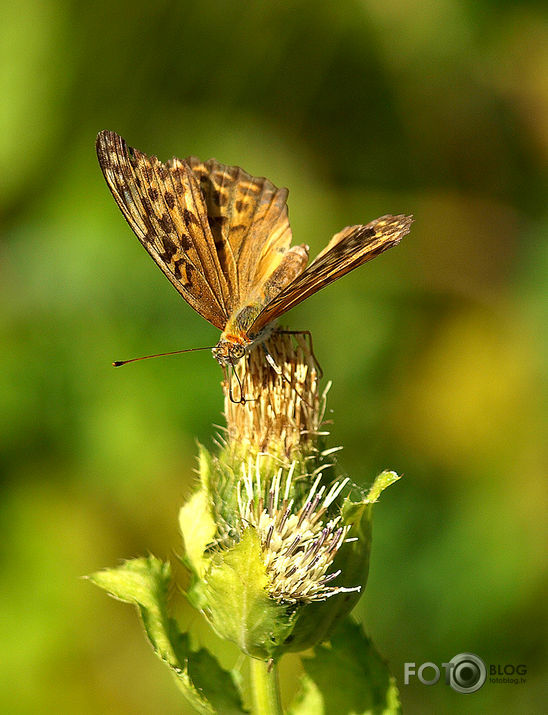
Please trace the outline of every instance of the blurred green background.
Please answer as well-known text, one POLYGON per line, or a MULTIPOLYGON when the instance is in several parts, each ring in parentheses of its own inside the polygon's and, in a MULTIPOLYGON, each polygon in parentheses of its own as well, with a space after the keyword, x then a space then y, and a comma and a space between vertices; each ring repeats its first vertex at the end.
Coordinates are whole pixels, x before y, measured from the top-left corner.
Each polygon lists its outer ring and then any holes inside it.
MULTIPOLYGON (((332 387, 332 445, 344 444, 340 466, 364 486, 384 467, 406 473, 377 506, 370 582, 356 612, 399 681, 407 713, 542 713, 541 677, 545 656, 542 628, 546 599, 543 565, 545 556, 541 329, 546 299, 546 161, 548 157, 548 19, 539 2, 381 0, 310 2, 184 2, 24 0, 3 5, 0 139, 3 230, 1 249, 1 387, 3 676, 1 713, 177 713, 183 708, 168 673, 146 645, 132 609, 112 601, 79 576, 150 551, 166 559, 181 551, 176 514, 192 485, 197 439, 209 445, 222 408, 219 367, 204 352, 112 370, 110 361, 159 351, 213 344, 219 334, 181 300, 130 232, 108 191, 96 162, 94 140, 99 129, 115 129, 132 145, 163 159, 191 154, 235 164, 290 188, 290 211, 295 241, 310 243, 313 256, 339 228, 390 213, 414 213, 413 233, 398 247, 304 303, 287 317, 289 326, 313 330, 316 353, 332 387), (478 654, 489 664, 527 664, 526 685, 486 685, 476 695, 461 695, 444 686, 402 685, 404 661, 443 663, 464 650, 478 654)), ((286 697, 295 692, 298 660, 288 655, 281 667, 286 697)), ((202 643, 210 639, 198 616, 182 608, 181 619, 202 643)), ((225 666, 241 664, 235 649, 223 649, 225 666)))

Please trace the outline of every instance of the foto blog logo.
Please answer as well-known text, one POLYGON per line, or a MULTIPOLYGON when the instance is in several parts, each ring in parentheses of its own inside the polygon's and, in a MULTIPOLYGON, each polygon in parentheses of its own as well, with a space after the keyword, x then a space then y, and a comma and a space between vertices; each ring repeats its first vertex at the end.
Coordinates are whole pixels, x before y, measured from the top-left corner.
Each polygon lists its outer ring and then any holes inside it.
POLYGON ((416 677, 424 685, 430 686, 436 684, 440 679, 443 668, 445 683, 458 693, 472 693, 478 691, 485 683, 487 676, 487 669, 484 662, 477 655, 469 653, 462 653, 453 657, 449 662, 441 664, 441 669, 436 663, 426 662, 417 667, 417 663, 409 662, 404 664, 404 684, 409 685, 411 677, 416 677))

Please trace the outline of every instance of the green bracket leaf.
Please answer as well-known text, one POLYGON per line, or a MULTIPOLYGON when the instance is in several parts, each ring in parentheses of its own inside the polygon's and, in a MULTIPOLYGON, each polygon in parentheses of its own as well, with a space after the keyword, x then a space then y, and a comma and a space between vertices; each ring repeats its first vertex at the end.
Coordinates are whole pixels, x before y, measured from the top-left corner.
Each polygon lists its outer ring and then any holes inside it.
POLYGON ((260 539, 254 529, 248 528, 244 533, 239 543, 227 550, 220 552, 213 558, 211 567, 204 579, 207 602, 206 612, 213 627, 220 636, 236 643, 244 653, 265 661, 272 657, 277 647, 287 636, 292 626, 292 620, 287 607, 280 605, 267 596, 267 575, 261 552, 260 539))
POLYGON ((217 528, 212 516, 209 501, 209 495, 205 489, 200 489, 193 494, 184 506, 179 511, 179 523, 185 547, 185 558, 189 566, 200 579, 209 566, 210 558, 204 555, 208 546, 213 542, 216 534, 217 528))
POLYGON ((180 510, 179 515, 179 523, 185 547, 185 560, 187 564, 198 578, 202 578, 209 565, 210 559, 205 555, 207 547, 214 541, 217 530, 217 526, 212 511, 210 489, 210 484, 212 468, 212 459, 207 450, 200 446, 199 461, 200 486, 180 510))
POLYGON ((401 711, 398 692, 395 681, 388 668, 364 633, 360 625, 347 618, 336 631, 329 644, 315 648, 314 657, 302 659, 305 670, 300 691, 289 709, 289 715, 398 715, 401 711))
POLYGON ((205 648, 194 652, 190 648, 188 634, 180 632, 176 623, 169 615, 167 605, 168 590, 171 580, 170 565, 150 556, 128 561, 118 568, 102 570, 91 575, 88 579, 105 590, 113 597, 121 601, 134 604, 138 610, 147 636, 155 652, 169 667, 179 688, 187 700, 198 712, 209 715, 215 713, 241 714, 246 712, 235 680, 232 674, 221 667, 216 659, 205 648))
POLYGON ((401 478, 395 471, 385 470, 377 476, 367 495, 367 500, 369 503, 373 503, 377 501, 381 493, 389 486, 401 478))

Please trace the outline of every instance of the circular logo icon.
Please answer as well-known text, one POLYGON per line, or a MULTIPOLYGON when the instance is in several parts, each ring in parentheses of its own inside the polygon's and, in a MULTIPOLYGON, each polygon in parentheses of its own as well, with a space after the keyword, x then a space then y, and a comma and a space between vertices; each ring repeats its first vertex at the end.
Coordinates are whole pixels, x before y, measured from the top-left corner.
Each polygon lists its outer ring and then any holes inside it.
POLYGON ((456 691, 462 693, 473 693, 480 689, 486 681, 487 673, 486 667, 483 661, 476 655, 469 653, 462 653, 453 657, 450 662, 453 666, 450 671, 449 682, 450 686, 456 691))

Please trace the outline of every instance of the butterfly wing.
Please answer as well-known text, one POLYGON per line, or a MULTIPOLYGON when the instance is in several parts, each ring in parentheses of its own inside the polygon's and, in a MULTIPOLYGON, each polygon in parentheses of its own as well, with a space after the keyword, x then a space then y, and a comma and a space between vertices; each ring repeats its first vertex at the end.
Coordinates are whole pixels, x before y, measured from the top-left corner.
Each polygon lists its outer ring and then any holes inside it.
POLYGON ((183 161, 175 158, 164 164, 128 146, 122 138, 113 132, 103 131, 97 137, 97 154, 106 181, 123 214, 145 248, 178 291, 197 312, 221 330, 239 308, 253 304, 264 305, 250 327, 249 335, 257 334, 269 323, 312 294, 397 243, 408 233, 412 218, 403 216, 385 216, 365 226, 347 227, 333 237, 327 246, 305 271, 308 253, 307 246, 291 246, 291 234, 287 211, 287 189, 279 189, 266 179, 253 177, 237 167, 226 166, 213 159, 203 163, 193 156, 183 161))
POLYGON ((195 310, 216 327, 223 330, 229 315, 230 296, 228 282, 219 260, 219 252, 226 248, 216 246, 207 218, 207 208, 194 173, 186 162, 174 159, 164 165, 154 156, 150 157, 128 146, 120 136, 113 132, 103 131, 97 137, 97 153, 100 165, 108 185, 121 211, 144 247, 181 295, 195 310))
POLYGON ((253 177, 238 167, 224 165, 213 159, 203 162, 195 157, 189 157, 187 161, 196 176, 206 203, 209 223, 218 251, 219 260, 230 290, 228 307, 229 313, 234 313, 240 307, 259 297, 260 290, 280 265, 291 244, 291 233, 286 202, 288 193, 287 189, 280 189, 263 177, 253 177))
POLYGON ((398 244, 401 239, 409 233, 413 217, 401 215, 394 216, 386 215, 375 220, 364 226, 347 227, 333 237, 326 248, 318 255, 310 265, 265 306, 255 319, 248 332, 252 336, 256 335, 275 319, 319 290, 388 249, 398 244))

